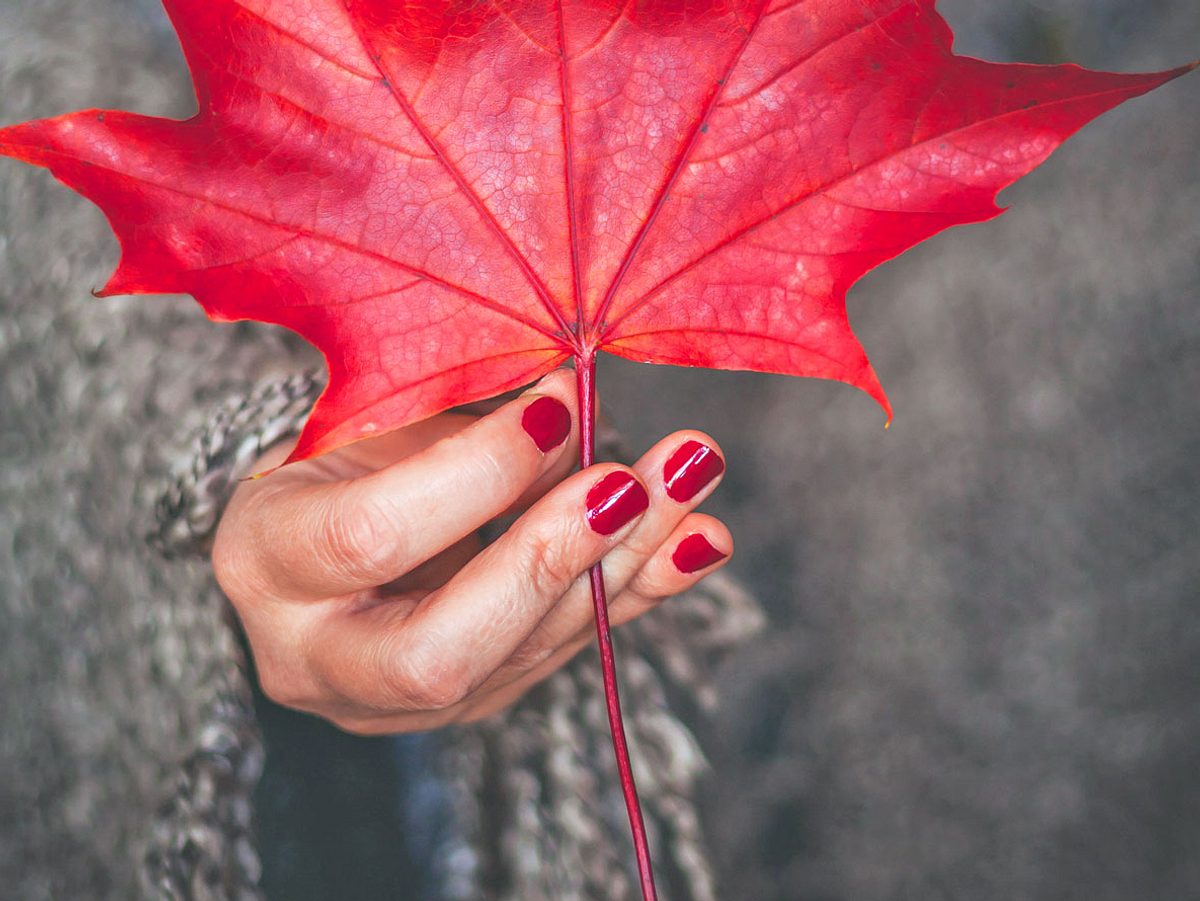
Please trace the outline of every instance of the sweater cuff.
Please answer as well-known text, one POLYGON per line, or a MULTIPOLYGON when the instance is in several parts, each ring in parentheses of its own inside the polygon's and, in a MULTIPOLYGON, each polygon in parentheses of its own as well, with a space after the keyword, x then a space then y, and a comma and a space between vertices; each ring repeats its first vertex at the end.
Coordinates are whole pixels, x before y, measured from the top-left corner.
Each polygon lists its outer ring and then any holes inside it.
POLYGON ((227 401, 211 415, 191 443, 192 451, 185 466, 156 501, 154 526, 146 540, 167 559, 207 555, 211 550, 213 538, 221 515, 239 481, 252 475, 256 462, 273 444, 298 434, 324 386, 324 372, 310 370, 302 373, 269 379, 259 383, 248 395, 227 401))

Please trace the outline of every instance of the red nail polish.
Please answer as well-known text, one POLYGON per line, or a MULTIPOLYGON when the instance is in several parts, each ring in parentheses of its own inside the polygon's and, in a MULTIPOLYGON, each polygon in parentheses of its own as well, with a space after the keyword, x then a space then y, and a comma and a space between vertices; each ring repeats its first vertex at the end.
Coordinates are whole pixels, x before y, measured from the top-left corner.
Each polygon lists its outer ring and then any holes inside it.
POLYGON ((648 508, 649 499, 645 489, 635 478, 622 470, 609 474, 596 483, 586 497, 586 517, 591 529, 606 536, 614 533, 648 508))
POLYGON ((571 419, 569 411, 565 405, 553 397, 543 396, 530 403, 525 409, 522 415, 522 426, 542 452, 547 452, 561 445, 569 436, 571 429, 571 419))
POLYGON ((664 466, 664 480, 667 493, 676 502, 685 502, 691 500, 707 485, 724 471, 725 464, 722 458, 711 448, 695 440, 689 440, 673 453, 664 466))
POLYGON ((683 539, 672 555, 672 560, 679 571, 686 574, 694 573, 706 568, 726 558, 728 554, 717 549, 707 540, 706 536, 700 533, 693 533, 683 539))

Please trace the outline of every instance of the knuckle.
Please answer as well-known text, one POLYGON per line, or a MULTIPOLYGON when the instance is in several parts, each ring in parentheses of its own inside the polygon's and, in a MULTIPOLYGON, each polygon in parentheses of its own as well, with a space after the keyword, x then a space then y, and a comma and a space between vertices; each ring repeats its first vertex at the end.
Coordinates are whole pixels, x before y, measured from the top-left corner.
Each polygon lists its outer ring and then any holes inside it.
POLYGON ((434 679, 422 684, 414 699, 420 710, 428 711, 445 711, 461 703, 467 695, 467 689, 461 680, 443 678, 434 679))
POLYGON ((518 673, 526 673, 539 667, 547 661, 558 649, 552 646, 537 645, 521 648, 514 652, 505 663, 506 668, 518 673))
POLYGON ((293 680, 289 679, 275 666, 260 666, 258 672, 258 680, 264 695, 277 705, 294 709, 305 709, 304 698, 301 693, 297 691, 293 680))
POLYGON ((325 509, 320 527, 326 559, 321 562, 341 576, 383 583, 393 577, 390 570, 399 556, 394 517, 376 500, 364 503, 351 505, 341 502, 330 503, 325 509))
POLYGON ((242 485, 235 493, 218 526, 210 555, 215 578, 226 595, 240 610, 264 597, 276 596, 287 582, 279 577, 289 572, 289 565, 296 555, 298 529, 286 499, 292 490, 286 482, 281 485, 260 487, 242 485))
POLYGON ((522 454, 513 454, 511 446, 488 442, 464 446, 461 468, 463 484, 469 486, 472 491, 488 497, 492 506, 498 508, 506 507, 516 501, 539 473, 541 456, 522 454))
POLYGON ((294 628, 279 628, 288 624, 272 618, 247 624, 246 635, 253 657, 258 683, 267 698, 280 706, 308 712, 318 712, 329 700, 327 691, 316 676, 301 649, 303 643, 302 630, 294 628))
POLYGON ((626 586, 619 596, 622 603, 643 607, 651 606, 679 591, 687 577, 681 573, 671 572, 664 572, 655 566, 649 565, 642 568, 626 586))
POLYGON ((482 436, 467 432, 460 432, 443 440, 444 460, 452 460, 462 479, 462 483, 481 489, 493 490, 498 487, 507 488, 514 482, 514 464, 519 465, 520 460, 514 460, 509 446, 498 441, 495 435, 488 433, 482 436))
POLYGON ((259 567, 249 543, 232 534, 232 529, 228 527, 218 528, 211 553, 211 560, 214 576, 219 586, 230 600, 237 601, 253 596, 262 589, 255 585, 255 575, 259 567))
POLYGON ((636 530, 624 538, 621 543, 625 551, 634 559, 644 564, 650 560, 659 549, 661 545, 661 536, 651 533, 643 534, 636 530))
POLYGON ((586 568, 586 561, 579 561, 573 551, 573 544, 562 535, 533 532, 528 538, 526 545, 526 571, 532 591, 539 597, 557 597, 562 595, 586 568))
POLYGON ((453 722, 464 722, 466 717, 457 712, 451 713, 440 712, 432 714, 373 715, 369 716, 355 715, 338 715, 327 718, 338 729, 349 734, 361 737, 379 737, 440 728, 453 722))
POLYGON ((621 599, 620 603, 614 606, 612 617, 612 622, 614 626, 624 625, 656 609, 671 596, 672 592, 656 588, 645 590, 628 592, 621 599))
POLYGON ((214 543, 211 555, 213 570, 216 580, 227 595, 236 593, 236 587, 242 578, 243 556, 233 543, 223 536, 227 534, 224 530, 218 530, 214 543))
POLYGON ((418 641, 408 641, 403 648, 390 652, 380 668, 390 707, 418 711, 442 711, 461 703, 467 696, 471 689, 465 668, 450 661, 444 649, 436 642, 425 638, 418 641))

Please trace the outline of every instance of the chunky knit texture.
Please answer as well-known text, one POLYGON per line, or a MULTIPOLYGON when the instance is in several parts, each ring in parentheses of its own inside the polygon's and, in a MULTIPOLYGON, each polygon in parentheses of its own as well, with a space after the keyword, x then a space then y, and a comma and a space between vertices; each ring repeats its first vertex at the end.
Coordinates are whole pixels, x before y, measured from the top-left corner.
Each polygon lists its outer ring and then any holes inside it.
MULTIPOLYGON (((452 801, 447 835, 433 845, 432 898, 508 901, 585 901, 633 898, 635 889, 616 771, 611 754, 598 659, 584 654, 508 712, 483 723, 447 730, 439 738, 432 779, 452 801)), ((697 781, 707 767, 696 740, 669 704, 667 690, 711 710, 714 695, 710 667, 754 634, 762 624, 756 604, 724 576, 714 576, 655 614, 622 630, 628 728, 646 811, 664 873, 664 897, 692 901, 716 901, 713 876, 694 799, 697 781)), ((157 816, 143 874, 146 890, 172 899, 255 898, 259 865, 251 839, 251 797, 261 769, 261 747, 244 689, 236 682, 236 658, 212 674, 223 689, 199 735, 200 745, 187 760, 157 816)), ((239 480, 249 476, 266 448, 297 433, 324 383, 316 371, 270 380, 220 406, 191 443, 192 455, 159 498, 151 543, 169 557, 207 553, 221 512, 239 480)), ((606 428, 601 450, 606 457, 620 453, 615 434, 606 428)))

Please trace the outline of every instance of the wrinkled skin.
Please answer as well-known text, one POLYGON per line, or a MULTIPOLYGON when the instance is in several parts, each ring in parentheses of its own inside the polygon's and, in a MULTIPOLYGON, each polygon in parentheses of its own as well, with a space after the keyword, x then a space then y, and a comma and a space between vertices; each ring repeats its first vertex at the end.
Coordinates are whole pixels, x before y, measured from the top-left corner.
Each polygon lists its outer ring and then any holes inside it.
MULTIPOLYGON (((221 522, 213 557, 218 579, 242 619, 264 690, 276 702, 314 713, 360 735, 412 732, 480 719, 506 707, 576 654, 594 635, 588 568, 603 556, 613 624, 625 623, 693 585, 728 559, 733 543, 727 529, 711 516, 692 512, 718 484, 715 476, 687 499, 671 495, 664 474, 677 449, 695 441, 719 453, 711 437, 682 431, 662 439, 631 467, 602 463, 568 477, 578 451, 578 413, 571 412, 571 431, 555 446, 543 452, 522 427, 524 411, 548 398, 569 409, 575 406, 573 372, 559 371, 545 378, 527 393, 480 419, 452 412, 316 459, 291 465, 239 487, 221 522), (591 527, 587 513, 592 487, 619 472, 633 477, 650 498, 647 510, 607 535, 591 527), (725 555, 723 560, 684 572, 674 562, 680 543, 698 534, 725 555), (483 550, 478 531, 502 516, 514 520, 501 537, 483 550)), ((289 449, 283 446, 262 461, 264 468, 283 461, 289 449)))

